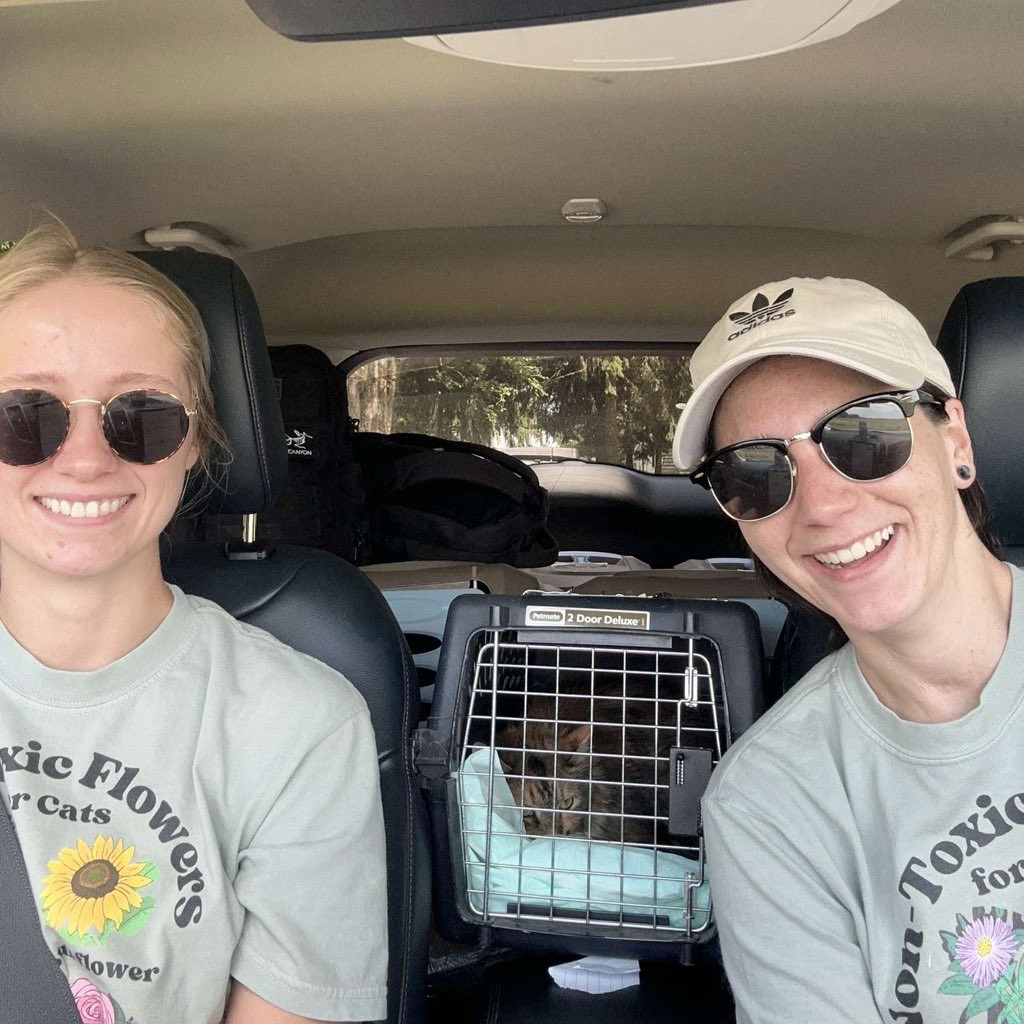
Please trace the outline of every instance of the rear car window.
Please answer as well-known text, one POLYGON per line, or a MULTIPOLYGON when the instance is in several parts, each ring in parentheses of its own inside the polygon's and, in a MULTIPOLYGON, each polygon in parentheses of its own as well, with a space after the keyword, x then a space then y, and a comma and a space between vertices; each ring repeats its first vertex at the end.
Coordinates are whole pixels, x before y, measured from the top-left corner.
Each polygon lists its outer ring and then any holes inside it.
POLYGON ((624 355, 612 353, 527 355, 481 353, 374 357, 347 372, 349 410, 363 431, 423 433, 492 446, 532 463, 574 460, 621 465, 647 473, 676 474, 671 457, 672 437, 678 404, 689 396, 689 351, 679 349, 624 355))

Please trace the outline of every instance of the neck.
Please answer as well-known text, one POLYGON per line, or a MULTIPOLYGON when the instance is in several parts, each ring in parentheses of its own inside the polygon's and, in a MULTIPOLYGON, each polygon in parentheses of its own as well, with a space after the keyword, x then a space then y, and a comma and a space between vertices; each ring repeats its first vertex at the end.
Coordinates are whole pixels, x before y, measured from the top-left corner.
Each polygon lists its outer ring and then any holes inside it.
POLYGON ((40 574, 20 572, 16 560, 5 560, 0 573, 0 619, 14 638, 47 667, 63 670, 90 671, 106 666, 135 648, 155 630, 171 608, 172 596, 160 572, 159 559, 156 555, 147 569, 122 574, 122 578, 40 578, 40 574))
POLYGON ((1006 644, 1012 596, 1012 582, 1009 568, 979 546, 980 551, 974 565, 943 584, 924 621, 902 624, 884 635, 850 636, 862 673, 880 701, 905 721, 925 723, 949 722, 961 717, 978 706, 982 692, 998 664, 1006 644))

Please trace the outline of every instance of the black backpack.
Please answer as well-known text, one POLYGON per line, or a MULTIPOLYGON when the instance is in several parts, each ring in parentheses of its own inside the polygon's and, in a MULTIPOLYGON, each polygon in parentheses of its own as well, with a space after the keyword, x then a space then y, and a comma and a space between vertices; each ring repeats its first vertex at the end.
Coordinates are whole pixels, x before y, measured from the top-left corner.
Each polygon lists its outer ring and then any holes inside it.
POLYGON ((361 467, 367 505, 368 549, 363 559, 365 563, 432 559, 504 563, 518 568, 549 565, 557 558, 558 546, 547 529, 548 496, 531 468, 516 458, 486 446, 412 433, 384 434, 367 432, 355 434, 355 455, 361 467))
POLYGON ((364 497, 353 445, 354 425, 348 414, 347 394, 341 378, 325 352, 308 345, 270 346, 270 358, 280 398, 288 451, 288 484, 272 511, 269 536, 283 541, 323 548, 353 563, 358 559, 362 542, 364 497))
MULTIPOLYGON (((256 539, 323 548, 354 564, 360 556, 365 531, 363 490, 353 448, 354 423, 348 416, 347 395, 338 372, 324 352, 307 344, 283 345, 269 348, 285 429, 283 441, 288 447, 288 484, 271 507, 258 515, 256 539)), ((201 516, 190 539, 213 540, 238 540, 241 536, 241 517, 208 514, 201 516)))

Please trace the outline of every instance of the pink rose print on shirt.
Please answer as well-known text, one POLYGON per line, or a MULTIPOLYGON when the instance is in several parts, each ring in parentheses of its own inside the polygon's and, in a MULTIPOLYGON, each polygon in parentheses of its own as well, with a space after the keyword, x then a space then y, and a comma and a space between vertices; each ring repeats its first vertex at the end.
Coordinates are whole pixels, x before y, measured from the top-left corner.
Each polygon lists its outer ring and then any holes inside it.
POLYGON ((115 1024, 116 1018, 113 1004, 109 996, 97 989, 95 985, 87 979, 80 978, 72 982, 70 986, 82 1024, 115 1024))

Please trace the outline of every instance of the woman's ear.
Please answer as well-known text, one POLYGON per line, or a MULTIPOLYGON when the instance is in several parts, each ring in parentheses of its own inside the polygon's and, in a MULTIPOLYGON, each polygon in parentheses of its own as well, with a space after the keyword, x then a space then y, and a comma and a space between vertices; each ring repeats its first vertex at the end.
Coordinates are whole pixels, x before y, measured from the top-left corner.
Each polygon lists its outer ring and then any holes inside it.
POLYGON ((957 399, 951 398, 946 400, 944 408, 948 420, 942 425, 946 444, 950 454, 954 485, 959 489, 965 489, 975 482, 976 470, 971 441, 967 428, 963 404, 957 399))

